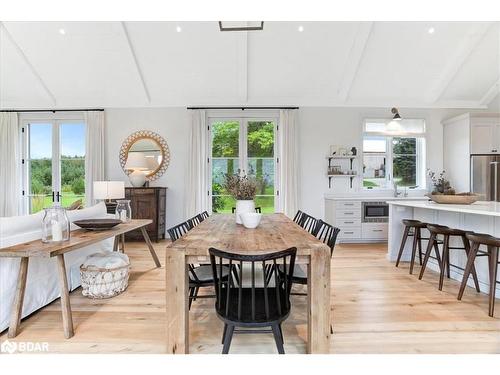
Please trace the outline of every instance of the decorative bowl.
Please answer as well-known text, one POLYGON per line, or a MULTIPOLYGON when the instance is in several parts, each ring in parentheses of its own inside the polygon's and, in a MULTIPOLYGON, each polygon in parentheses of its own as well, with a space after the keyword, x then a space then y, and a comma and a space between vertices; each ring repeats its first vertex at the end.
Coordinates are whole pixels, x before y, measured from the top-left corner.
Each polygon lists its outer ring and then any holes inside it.
POLYGON ((122 223, 122 221, 117 219, 88 219, 84 220, 79 220, 72 222, 76 225, 84 229, 89 230, 105 230, 110 229, 117 225, 122 223))
POLYGON ((472 193, 461 193, 452 195, 438 194, 427 194, 428 197, 433 201, 439 204, 457 204, 470 205, 480 199, 480 195, 472 193))
POLYGON ((239 215, 245 228, 252 229, 256 228, 259 224, 261 220, 262 216, 262 214, 258 213, 243 213, 239 215))

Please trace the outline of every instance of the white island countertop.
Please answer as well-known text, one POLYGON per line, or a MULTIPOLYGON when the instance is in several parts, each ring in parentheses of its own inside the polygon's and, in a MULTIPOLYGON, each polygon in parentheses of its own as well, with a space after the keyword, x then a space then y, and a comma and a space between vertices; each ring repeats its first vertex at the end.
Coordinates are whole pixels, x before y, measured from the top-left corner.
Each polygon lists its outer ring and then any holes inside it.
POLYGON ((500 217, 500 202, 480 201, 474 203, 470 205, 450 204, 440 204, 430 201, 401 200, 387 200, 387 203, 391 205, 401 206, 415 208, 427 209, 461 213, 500 217))

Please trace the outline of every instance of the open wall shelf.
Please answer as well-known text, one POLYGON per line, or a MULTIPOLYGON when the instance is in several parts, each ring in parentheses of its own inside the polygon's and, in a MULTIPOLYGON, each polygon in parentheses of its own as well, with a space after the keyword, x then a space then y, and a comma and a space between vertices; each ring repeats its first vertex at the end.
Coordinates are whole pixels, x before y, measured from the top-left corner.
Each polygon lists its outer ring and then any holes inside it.
MULTIPOLYGON (((349 170, 353 170, 353 162, 358 159, 359 155, 343 156, 338 156, 335 155, 331 156, 327 156, 326 158, 328 161, 328 171, 332 165, 332 160, 348 160, 349 162, 349 170)), ((350 180, 350 187, 352 190, 353 184, 353 182, 354 178, 358 176, 358 174, 327 174, 329 181, 329 187, 331 190, 332 184, 332 179, 335 178, 349 178, 350 180)))

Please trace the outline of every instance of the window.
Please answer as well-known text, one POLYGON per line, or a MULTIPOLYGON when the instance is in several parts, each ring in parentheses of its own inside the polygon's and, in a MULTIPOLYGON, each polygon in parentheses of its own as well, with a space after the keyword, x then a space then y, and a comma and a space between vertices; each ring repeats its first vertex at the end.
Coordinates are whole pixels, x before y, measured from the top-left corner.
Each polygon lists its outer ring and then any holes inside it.
POLYGON ((425 120, 403 120, 399 121, 381 120, 367 120, 364 125, 363 148, 363 187, 367 189, 376 189, 391 188, 394 183, 398 186, 412 188, 423 188, 425 184, 425 120))
POLYGON ((24 206, 26 213, 34 213, 52 205, 53 202, 60 202, 64 208, 79 200, 85 201, 85 123, 81 120, 31 120, 23 122, 22 128, 24 137, 23 176, 23 194, 25 198, 24 206))
POLYGON ((211 118, 209 120, 211 155, 210 163, 211 167, 211 207, 213 212, 224 213, 229 213, 236 204, 235 200, 223 189, 223 182, 226 174, 233 174, 241 170, 256 179, 258 186, 255 201, 256 206, 261 208, 263 213, 276 212, 278 203, 276 197, 278 193, 276 179, 276 165, 278 160, 276 156, 276 138, 277 120, 268 118, 241 118, 237 119, 211 118))

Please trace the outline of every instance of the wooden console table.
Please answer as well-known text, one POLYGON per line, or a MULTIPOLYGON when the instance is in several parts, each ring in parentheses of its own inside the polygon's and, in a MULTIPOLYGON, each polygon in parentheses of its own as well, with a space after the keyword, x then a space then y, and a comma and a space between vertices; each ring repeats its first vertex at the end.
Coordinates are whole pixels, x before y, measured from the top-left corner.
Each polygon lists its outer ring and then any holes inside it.
POLYGON ((58 271, 59 280, 61 291, 61 304, 64 333, 66 338, 71 338, 74 334, 72 316, 66 272, 64 254, 96 243, 109 238, 115 237, 115 241, 114 250, 116 250, 118 237, 130 231, 140 229, 156 266, 161 268, 161 265, 150 240, 145 227, 151 224, 152 220, 133 220, 129 222, 120 224, 112 229, 103 231, 87 231, 82 229, 76 230, 71 232, 70 240, 62 243, 54 244, 47 244, 39 240, 24 243, 0 249, 0 257, 12 257, 21 258, 20 268, 19 273, 14 301, 12 308, 11 317, 8 334, 9 339, 17 336, 21 318, 24 297, 26 286, 29 258, 32 257, 57 257, 58 271))

